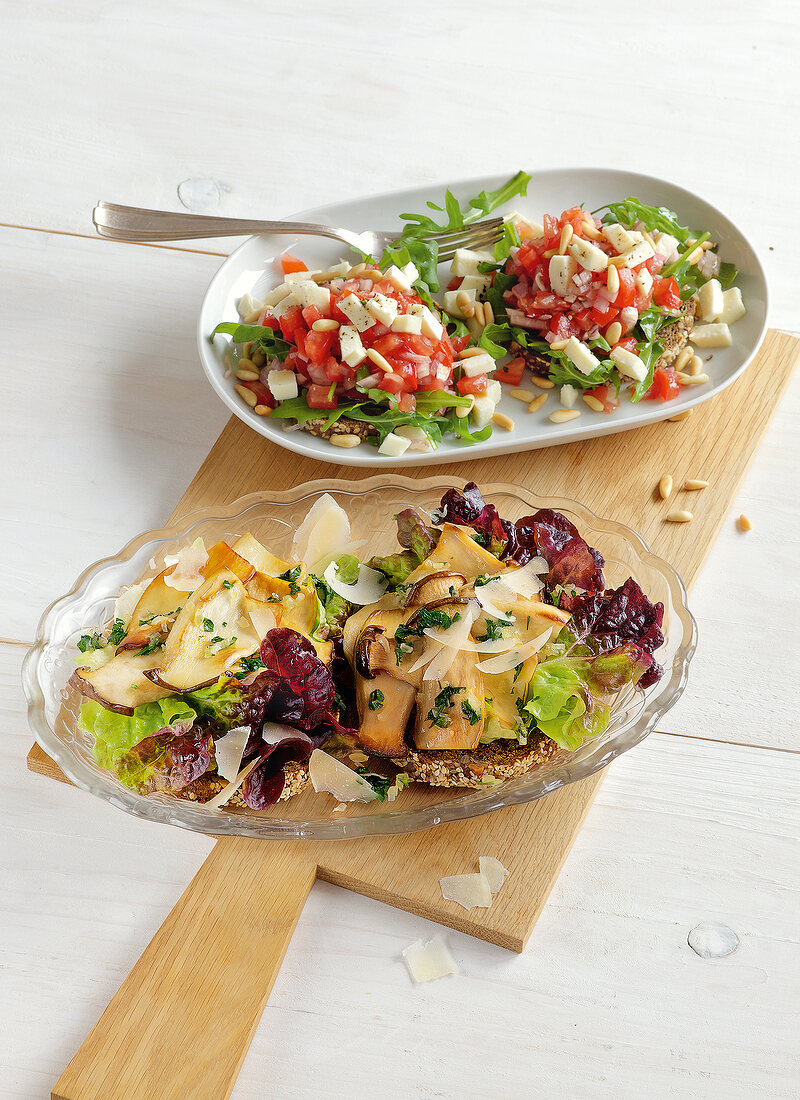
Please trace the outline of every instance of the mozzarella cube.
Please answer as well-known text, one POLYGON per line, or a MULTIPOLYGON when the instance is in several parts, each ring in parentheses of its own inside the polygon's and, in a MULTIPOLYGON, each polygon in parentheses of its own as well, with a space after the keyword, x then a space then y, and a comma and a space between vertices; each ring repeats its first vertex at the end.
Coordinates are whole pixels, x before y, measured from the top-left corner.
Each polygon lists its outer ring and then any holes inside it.
POLYGON ((653 285, 653 279, 651 274, 646 267, 642 267, 637 274, 636 280, 636 284, 641 294, 646 297, 651 292, 653 285))
POLYGON ((497 364, 493 357, 487 353, 473 356, 458 361, 467 377, 474 377, 481 374, 488 374, 492 372, 496 369, 497 364))
POLYGON ((395 429, 394 434, 404 439, 408 439, 410 444, 410 449, 417 451, 427 451, 433 449, 429 438, 423 429, 415 425, 401 425, 395 429))
POLYGON ((679 242, 672 234, 659 232, 654 237, 657 253, 665 258, 665 260, 670 261, 676 256, 677 258, 679 242))
POLYGON ((716 347, 729 347, 732 343, 730 331, 727 323, 697 324, 692 330, 690 336, 692 343, 699 347, 707 348, 716 347))
POLYGON ((292 284, 309 280, 313 274, 318 274, 320 271, 303 270, 286 273, 284 276, 284 282, 288 284, 292 284))
POLYGON ((290 293, 271 307, 271 312, 273 317, 278 319, 284 315, 290 309, 296 306, 297 304, 292 293, 290 293))
POLYGON ((641 240, 623 254, 625 265, 630 268, 635 267, 649 259, 654 255, 654 251, 650 244, 645 240, 641 240))
POLYGON ((485 395, 488 399, 493 400, 497 404, 500 400, 502 396, 502 385, 498 380, 492 379, 487 384, 485 395))
POLYGON ((485 394, 476 396, 474 399, 471 412, 471 418, 476 428, 480 429, 490 423, 495 411, 497 401, 485 394))
POLYGON ((455 317, 464 319, 465 315, 462 311, 457 299, 461 293, 466 293, 468 300, 474 303, 476 296, 474 290, 469 290, 462 292, 459 290, 445 292, 444 299, 445 311, 455 317))
POLYGON ((701 318, 705 321, 716 321, 724 308, 724 299, 721 285, 717 279, 711 279, 701 286, 697 295, 701 318))
POLYGON ((492 252, 486 251, 477 251, 466 249, 456 249, 451 265, 451 270, 454 275, 466 276, 479 274, 477 266, 481 263, 496 263, 492 252))
POLYGON ((600 361, 597 359, 588 346, 580 341, 574 335, 569 339, 563 351, 578 370, 585 375, 589 375, 600 365, 600 361))
POLYGON ((643 381, 646 377, 647 371, 643 362, 639 356, 623 348, 617 346, 612 349, 610 353, 610 357, 615 363, 619 372, 638 381, 643 381))
POLYGON ((548 271, 550 284, 554 294, 562 297, 566 294, 569 287, 570 281, 577 271, 577 262, 574 256, 568 255, 555 255, 550 258, 548 271))
POLYGON ((375 325, 376 320, 365 307, 364 303, 354 293, 349 293, 337 302, 339 310, 346 315, 359 332, 364 332, 375 325))
POLYGON ((363 346, 358 331, 355 327, 347 325, 341 325, 338 331, 342 361, 352 368, 356 368, 366 357, 366 351, 363 346))
POLYGON ((561 385, 560 392, 560 397, 562 405, 566 408, 570 408, 574 407, 580 391, 575 387, 569 384, 561 385))
POLYGON ((617 223, 614 223, 603 226, 601 231, 606 238, 618 253, 623 253, 634 247, 637 242, 637 238, 623 226, 617 223))
POLYGON ((733 324, 746 314, 746 308, 743 302, 741 291, 739 287, 733 287, 723 292, 723 307, 718 316, 718 321, 728 324, 733 324))
POLYGON ((583 269, 592 272, 602 272, 608 267, 608 256, 592 242, 580 238, 574 239, 569 247, 569 252, 583 269))
POLYGON ((274 398, 278 401, 288 400, 298 396, 298 387, 296 375, 292 371, 283 369, 273 369, 268 372, 267 379, 267 385, 274 398))
POLYGON ((237 312, 239 313, 240 318, 244 319, 257 311, 260 312, 264 309, 264 302, 258 299, 254 299, 249 293, 242 296, 236 303, 237 312))
POLYGON ((413 314, 401 314, 396 317, 391 326, 392 332, 420 335, 422 330, 422 318, 413 314))
POLYGON ((463 277, 459 290, 473 290, 478 294, 484 291, 489 284, 490 280, 480 275, 471 275, 463 277))
POLYGON ((308 280, 295 283, 292 289, 293 297, 302 308, 314 306, 325 312, 330 308, 330 289, 320 286, 312 280, 308 280))
POLYGON ((404 454, 408 450, 411 445, 411 440, 400 436, 391 431, 386 437, 378 449, 378 453, 390 457, 398 457, 404 454))
POLYGON ((390 328, 397 315, 398 311, 398 304, 395 299, 377 292, 373 297, 369 299, 364 303, 366 308, 376 320, 390 328))
POLYGON ((410 261, 400 269, 412 285, 419 277, 419 270, 413 262, 410 261))
POLYGON ((432 340, 437 342, 441 340, 444 334, 444 326, 431 310, 426 305, 419 303, 412 303, 408 308, 409 313, 419 316, 422 322, 422 335, 432 340))
POLYGON ((410 293, 412 290, 412 280, 409 279, 404 270, 399 268, 395 265, 391 265, 384 273, 385 277, 395 288, 404 293, 410 293))

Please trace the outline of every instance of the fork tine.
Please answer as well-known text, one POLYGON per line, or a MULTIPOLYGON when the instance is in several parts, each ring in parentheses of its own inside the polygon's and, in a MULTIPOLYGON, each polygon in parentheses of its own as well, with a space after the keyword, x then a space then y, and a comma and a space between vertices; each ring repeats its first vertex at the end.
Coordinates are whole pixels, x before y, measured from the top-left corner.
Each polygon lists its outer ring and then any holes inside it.
MULTIPOLYGON (((497 217, 474 223, 459 229, 442 231, 434 234, 426 235, 424 239, 435 241, 442 247, 466 247, 475 239, 480 239, 488 232, 494 232, 496 240, 504 223, 504 218, 497 217)), ((394 241, 400 238, 400 234, 387 234, 387 240, 394 241)))
MULTIPOLYGON (((487 233, 479 239, 472 242, 472 245, 477 248, 488 248, 494 244, 502 238, 502 230, 496 230, 491 233, 487 233)), ((438 259, 439 264, 451 261, 455 257, 456 247, 451 246, 439 252, 438 259)))

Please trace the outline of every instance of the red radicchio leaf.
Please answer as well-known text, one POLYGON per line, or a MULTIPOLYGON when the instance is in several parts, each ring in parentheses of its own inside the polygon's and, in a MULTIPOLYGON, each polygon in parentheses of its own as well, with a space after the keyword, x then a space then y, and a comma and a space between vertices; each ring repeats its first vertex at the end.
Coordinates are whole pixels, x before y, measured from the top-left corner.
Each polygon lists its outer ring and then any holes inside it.
POLYGON ((505 556, 514 530, 514 525, 501 519, 495 506, 486 503, 480 491, 475 483, 469 482, 463 490, 449 489, 442 498, 440 509, 431 516, 436 523, 449 522, 456 525, 470 526, 481 535, 488 550, 501 558, 505 556))
POLYGON ((265 716, 273 720, 289 724, 304 730, 310 730, 320 724, 333 705, 335 692, 333 679, 329 670, 318 657, 312 643, 296 631, 286 628, 275 628, 268 632, 261 644, 260 656, 268 672, 273 674, 272 689, 265 705, 265 716))
POLYGON ((398 513, 396 517, 398 541, 402 547, 412 550, 422 561, 432 552, 438 542, 439 532, 427 526, 421 513, 413 508, 407 508, 398 513))
POLYGON ((284 765, 291 761, 306 761, 315 745, 307 737, 299 736, 268 745, 264 744, 260 752, 261 761, 248 776, 244 783, 242 790, 245 803, 251 808, 256 810, 265 809, 277 803, 285 785, 284 765))
POLYGON ((185 788, 206 772, 211 762, 211 735, 198 730, 190 732, 194 719, 165 727, 141 741, 127 752, 117 765, 118 774, 121 780, 145 793, 156 791, 177 791, 185 788))
MULTIPOLYGON (((623 585, 604 594, 587 595, 576 599, 568 629, 578 641, 587 644, 595 653, 608 653, 630 641, 646 653, 651 654, 664 643, 662 628, 664 608, 662 603, 652 604, 634 579, 630 577, 623 585)), ((654 661, 639 681, 640 687, 649 687, 663 676, 663 668, 654 661)))

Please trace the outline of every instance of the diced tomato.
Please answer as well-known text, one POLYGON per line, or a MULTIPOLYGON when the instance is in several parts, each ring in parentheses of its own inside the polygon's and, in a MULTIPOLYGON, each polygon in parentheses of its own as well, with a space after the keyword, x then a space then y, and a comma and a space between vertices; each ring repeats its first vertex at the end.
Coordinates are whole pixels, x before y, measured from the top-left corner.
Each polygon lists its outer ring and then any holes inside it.
POLYGON ((673 278, 663 278, 657 275, 653 275, 653 299, 659 307, 672 310, 677 310, 682 306, 679 289, 677 281, 673 278))
POLYGON ((589 390, 585 390, 585 395, 593 396, 604 405, 604 412, 609 413, 613 412, 619 405, 619 397, 614 387, 604 384, 589 390))
POLYGON ((542 244, 546 250, 552 247, 560 240, 561 228, 558 219, 551 215, 545 214, 543 218, 543 228, 544 230, 542 244))
POLYGON ((301 271, 308 271, 307 265, 289 252, 284 252, 281 258, 281 264, 284 274, 301 271))
POLYGON ((447 285, 446 290, 449 291, 457 290, 460 286, 463 280, 463 276, 454 276, 447 285))
POLYGON ((456 388, 460 394, 469 394, 478 395, 486 392, 488 381, 488 376, 484 374, 480 374, 473 377, 462 377, 456 384, 456 388))
POLYGON ((382 377, 376 384, 375 388, 383 390, 386 392, 398 394, 406 391, 406 382, 399 374, 395 373, 390 374, 386 373, 382 377))
POLYGON ((408 349, 415 355, 432 356, 435 350, 434 344, 426 337, 420 335, 406 334, 403 338, 408 349))
POLYGON ((399 399, 398 408, 400 412, 414 412, 416 408, 416 397, 411 393, 402 393, 399 399))
POLYGON ((302 315, 307 327, 312 328, 314 323, 318 320, 323 319, 325 315, 322 312, 317 306, 307 306, 302 309, 302 315))
POLYGON ((291 343, 296 343, 296 336, 298 332, 305 333, 306 329, 302 316, 302 312, 300 306, 293 306, 283 314, 280 319, 280 329, 285 339, 291 343))
POLYGON ((619 309, 633 305, 635 297, 635 277, 632 271, 626 268, 618 269, 620 286, 617 295, 612 301, 612 305, 619 309))
POLYGON ((304 345, 305 349, 304 353, 314 364, 322 364, 329 356, 331 348, 337 338, 337 331, 331 331, 317 332, 312 330, 305 336, 304 345))
POLYGON ((335 393, 331 393, 332 385, 311 384, 306 391, 306 397, 309 408, 318 409, 332 409, 337 407, 338 403, 338 399, 335 393))
POLYGON ((596 308, 592 308, 591 313, 591 318, 592 322, 604 328, 611 324, 617 316, 619 311, 615 307, 609 306, 604 312, 596 308))
POLYGON ((378 338, 370 345, 374 350, 386 358, 389 358, 401 350, 405 344, 405 338, 399 334, 388 332, 378 338))
POLYGON ((455 354, 459 353, 469 344, 470 336, 468 335, 458 337, 454 337, 450 338, 450 344, 455 354))
POLYGON ((497 370, 493 373, 493 378, 516 387, 520 386, 522 381, 525 365, 525 361, 522 357, 518 357, 508 362, 504 367, 497 370))
POLYGON ((636 339, 632 336, 627 336, 620 339, 615 346, 622 348, 634 354, 638 354, 638 345, 636 339))
POLYGON ((572 226, 573 230, 576 234, 583 234, 583 223, 586 216, 583 210, 579 207, 573 207, 563 212, 558 222, 563 229, 568 223, 572 226))
POLYGON ((659 368, 655 370, 653 377, 653 383, 645 395, 646 400, 671 400, 679 394, 681 388, 676 371, 670 368, 659 368))
POLYGON ((266 405, 271 408, 275 407, 276 402, 273 396, 266 386, 261 381, 247 381, 242 384, 255 395, 259 404, 266 405))
POLYGON ((324 360, 322 364, 322 369, 326 379, 337 384, 348 382, 355 377, 355 371, 346 364, 334 356, 331 355, 324 360))
POLYGON ((279 322, 275 317, 268 315, 266 311, 258 318, 258 324, 261 326, 268 327, 274 331, 278 331, 279 327, 279 322))
POLYGON ((447 385, 447 381, 438 378, 430 374, 428 377, 418 382, 418 390, 423 391, 444 390, 447 385))

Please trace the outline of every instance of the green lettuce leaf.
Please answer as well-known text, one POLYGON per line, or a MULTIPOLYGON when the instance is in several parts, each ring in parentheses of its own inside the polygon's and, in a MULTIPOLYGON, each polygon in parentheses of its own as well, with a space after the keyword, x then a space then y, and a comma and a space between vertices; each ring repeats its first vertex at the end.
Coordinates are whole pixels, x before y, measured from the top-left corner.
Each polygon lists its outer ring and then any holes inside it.
POLYGON ((198 713, 180 697, 176 695, 138 706, 130 716, 112 712, 93 700, 81 704, 78 727, 94 738, 94 756, 99 766, 114 771, 117 763, 127 751, 162 728, 175 722, 193 720, 198 713))
POLYGON ((213 331, 211 339, 219 333, 230 335, 233 343, 238 344, 253 341, 257 342, 268 357, 275 357, 284 360, 291 349, 291 345, 280 337, 271 327, 267 326, 246 325, 235 322, 221 322, 213 331))

